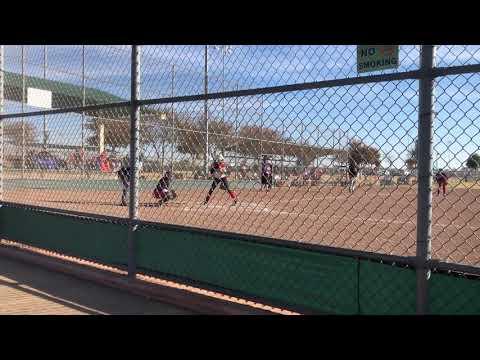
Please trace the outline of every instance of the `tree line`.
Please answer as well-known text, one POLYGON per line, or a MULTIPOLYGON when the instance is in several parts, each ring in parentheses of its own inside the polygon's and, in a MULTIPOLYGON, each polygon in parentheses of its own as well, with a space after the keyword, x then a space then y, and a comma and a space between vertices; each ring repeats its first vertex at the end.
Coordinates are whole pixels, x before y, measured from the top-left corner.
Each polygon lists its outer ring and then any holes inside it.
MULTIPOLYGON (((209 117, 208 126, 208 141, 210 154, 232 152, 242 156, 258 158, 263 154, 293 156, 303 165, 308 165, 316 156, 319 150, 303 141, 295 141, 276 129, 254 124, 244 124, 236 129, 233 122, 214 117, 209 117)), ((140 135, 140 142, 143 146, 148 145, 152 147, 156 153, 157 159, 161 158, 161 152, 165 145, 174 146, 179 153, 190 156, 194 159, 200 159, 205 156, 207 124, 202 113, 194 114, 184 112, 174 112, 164 109, 152 114, 145 113, 141 118, 140 135)), ((98 145, 98 128, 100 124, 104 124, 104 144, 114 150, 119 147, 127 147, 129 143, 129 124, 128 119, 122 121, 91 117, 87 124, 87 128, 91 130, 92 134, 87 140, 90 145, 98 145)), ((353 159, 358 165, 372 165, 378 168, 380 164, 380 150, 359 140, 351 140, 347 150, 336 155, 337 162, 348 164, 348 158, 353 159)))
MULTIPOLYGON (((414 146, 408 150, 408 156, 405 161, 406 167, 410 170, 416 170, 418 163, 418 141, 416 141, 414 146)), ((466 160, 465 164, 468 169, 476 171, 480 168, 480 154, 476 153, 472 153, 466 160)))
MULTIPOLYGON (((293 140, 276 129, 254 124, 245 124, 236 128, 232 122, 214 117, 209 117, 208 136, 210 154, 232 152, 242 156, 258 158, 263 154, 294 156, 304 165, 308 164, 318 152, 314 147, 304 142, 293 140)), ((142 147, 149 146, 154 150, 157 159, 163 158, 165 146, 174 146, 175 151, 190 156, 194 159, 203 159, 206 146, 206 125, 203 114, 192 115, 186 112, 173 112, 166 109, 153 112, 144 111, 141 116, 140 133, 140 143, 142 147)), ((103 125, 104 146, 114 155, 118 150, 128 148, 130 140, 130 123, 128 113, 118 115, 114 117, 107 113, 100 116, 88 116, 85 126, 87 130, 86 145, 93 146, 99 146, 99 128, 103 125)), ((380 150, 359 140, 351 140, 347 150, 339 153, 335 157, 337 162, 347 164, 349 157, 361 165, 372 165, 376 167, 380 166, 380 150)), ((31 122, 25 122, 23 133, 21 121, 6 123, 4 130, 5 137, 17 144, 21 144, 24 132, 26 144, 33 143, 39 139, 36 127, 31 122)))
MULTIPOLYGON (((140 130, 140 142, 142 146, 151 146, 159 157, 161 149, 166 145, 172 145, 179 153, 197 158, 204 156, 207 139, 206 135, 207 125, 202 114, 191 115, 185 112, 173 112, 166 110, 158 110, 163 116, 156 114, 145 114, 141 117, 140 130)), ((234 151, 247 156, 259 156, 262 152, 268 152, 268 143, 288 143, 292 140, 282 135, 278 130, 254 125, 243 125, 237 130, 232 122, 209 116, 208 125, 208 140, 210 153, 222 153, 234 151)), ((97 117, 90 117, 85 127, 90 130, 90 135, 87 139, 87 143, 94 146, 99 144, 99 131, 100 125, 104 125, 104 145, 114 152, 118 149, 128 147, 130 136, 130 126, 129 119, 112 119, 97 117)))

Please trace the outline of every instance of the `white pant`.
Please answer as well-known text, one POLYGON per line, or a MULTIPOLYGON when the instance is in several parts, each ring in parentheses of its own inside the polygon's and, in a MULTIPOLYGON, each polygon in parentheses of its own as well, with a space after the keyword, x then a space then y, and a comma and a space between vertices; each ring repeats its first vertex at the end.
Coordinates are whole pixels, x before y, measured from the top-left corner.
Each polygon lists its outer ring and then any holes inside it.
POLYGON ((350 179, 349 186, 349 190, 350 192, 354 192, 356 186, 356 182, 357 178, 355 177, 354 177, 350 179))

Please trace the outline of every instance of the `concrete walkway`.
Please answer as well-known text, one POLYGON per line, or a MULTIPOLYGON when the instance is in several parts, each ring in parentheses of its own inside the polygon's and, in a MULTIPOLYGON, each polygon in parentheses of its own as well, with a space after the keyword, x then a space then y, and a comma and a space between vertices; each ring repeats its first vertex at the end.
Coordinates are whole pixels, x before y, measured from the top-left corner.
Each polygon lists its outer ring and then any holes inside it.
POLYGON ((40 267, 0 256, 0 315, 6 314, 13 315, 72 315, 95 314, 140 315, 181 315, 192 314, 191 312, 166 304, 112 288, 98 285, 92 282, 82 280, 59 273, 49 271, 40 267))

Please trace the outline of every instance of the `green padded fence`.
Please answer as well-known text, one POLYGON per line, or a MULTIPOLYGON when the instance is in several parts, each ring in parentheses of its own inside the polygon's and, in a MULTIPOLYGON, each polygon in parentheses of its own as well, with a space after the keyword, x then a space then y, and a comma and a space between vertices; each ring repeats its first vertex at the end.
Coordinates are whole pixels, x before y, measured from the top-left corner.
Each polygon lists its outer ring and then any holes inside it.
POLYGON ((416 273, 414 269, 408 269, 366 260, 359 260, 359 304, 359 313, 367 315, 406 315, 415 314, 416 310, 416 273))
MULTIPOLYGON (((162 228, 141 226, 136 234, 136 258, 138 268, 206 284, 219 289, 227 289, 232 292, 264 299, 268 302, 306 309, 319 313, 383 315, 415 314, 415 299, 416 279, 414 270, 351 257, 324 254, 316 251, 297 249, 274 244, 266 244, 247 240, 234 234, 220 234, 187 229, 162 228)), ((10 207, 0 207, 0 237, 34 246, 111 265, 127 265, 127 226, 119 224, 10 207)), ((480 280, 437 273, 433 273, 429 285, 429 313, 434 314, 480 314, 480 280)))
POLYGON ((429 312, 432 314, 438 314, 449 315, 453 314, 460 315, 480 315, 480 279, 471 279, 448 274, 432 273, 429 285, 429 312))
POLYGON ((358 309, 357 292, 357 263, 355 259, 330 255, 273 245, 262 244, 244 240, 229 238, 214 234, 191 231, 159 230, 152 228, 142 228, 137 235, 137 265, 142 268, 183 277, 277 302, 306 308, 323 313, 356 314, 358 309))
POLYGON ((127 227, 122 225, 67 216, 57 215, 17 208, 0 207, 0 233, 3 238, 33 246, 86 259, 94 260, 107 265, 127 265, 127 227))

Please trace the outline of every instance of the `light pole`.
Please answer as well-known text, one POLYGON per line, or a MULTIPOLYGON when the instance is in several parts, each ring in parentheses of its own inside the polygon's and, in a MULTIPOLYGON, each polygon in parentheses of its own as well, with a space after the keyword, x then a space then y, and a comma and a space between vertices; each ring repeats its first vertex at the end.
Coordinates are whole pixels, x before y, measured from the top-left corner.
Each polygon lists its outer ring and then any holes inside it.
MULTIPOLYGON (((43 115, 43 146, 45 151, 47 148, 47 141, 48 143, 47 136, 47 130, 46 115, 43 115)), ((43 52, 44 57, 43 62, 44 62, 43 71, 43 76, 44 80, 46 79, 47 69, 47 45, 44 45, 43 52)))
MULTIPOLYGON (((231 54, 233 51, 233 46, 229 45, 218 45, 214 47, 216 50, 221 51, 222 57, 222 92, 225 92, 225 57, 227 54, 231 54)), ((222 120, 224 120, 225 112, 225 100, 226 99, 222 98, 222 120)))
MULTIPOLYGON (((239 179, 238 178, 238 173, 239 169, 238 162, 238 149, 239 135, 238 130, 239 132, 238 125, 238 115, 239 111, 238 106, 238 97, 236 97, 235 100, 235 133, 236 137, 235 142, 235 180, 239 179)), ((238 83, 236 89, 238 92, 238 83)))
MULTIPOLYGON (((81 126, 81 172, 83 176, 85 172, 85 138, 84 140, 85 135, 85 131, 84 126, 85 128, 85 113, 82 109, 81 126)), ((86 104, 85 71, 85 45, 82 45, 82 105, 84 108, 86 104)))
MULTIPOLYGON (((26 84, 25 77, 25 48, 23 44, 21 47, 21 60, 22 82, 22 104, 21 108, 23 113, 25 112, 26 94, 25 95, 26 90, 25 88, 26 84)), ((22 139, 21 143, 22 147, 22 160, 21 175, 22 179, 24 179, 25 173, 25 121, 23 116, 21 121, 22 129, 22 139)))
MULTIPOLYGON (((173 173, 174 153, 176 144, 175 123, 174 103, 172 101, 171 106, 171 152, 170 169, 173 173)), ((175 89, 175 66, 173 63, 172 68, 171 90, 171 96, 174 97, 175 89)))
POLYGON ((205 134, 205 146, 204 161, 204 165, 205 177, 208 173, 208 164, 209 142, 209 138, 208 131, 209 133, 208 110, 208 102, 207 98, 208 90, 208 45, 205 45, 204 50, 204 95, 205 93, 204 108, 205 134))
MULTIPOLYGON (((208 171, 209 137, 209 130, 208 107, 208 101, 206 97, 208 94, 208 45, 205 45, 204 50, 204 92, 205 96, 204 107, 205 135, 205 144, 204 165, 205 175, 207 175, 208 171)), ((222 51, 222 91, 224 91, 225 62, 225 55, 231 53, 233 48, 231 45, 219 45, 215 46, 214 45, 214 49, 222 51)), ((223 112, 224 117, 224 101, 222 98, 223 112)))
MULTIPOLYGON (((165 146, 165 136, 167 132, 162 130, 161 137, 162 135, 162 152, 161 165, 162 173, 164 170, 164 164, 165 146)), ((164 125, 166 120, 167 120, 167 116, 166 113, 163 112, 160 116, 161 122, 162 120, 162 125, 160 126, 165 129, 164 125)))

